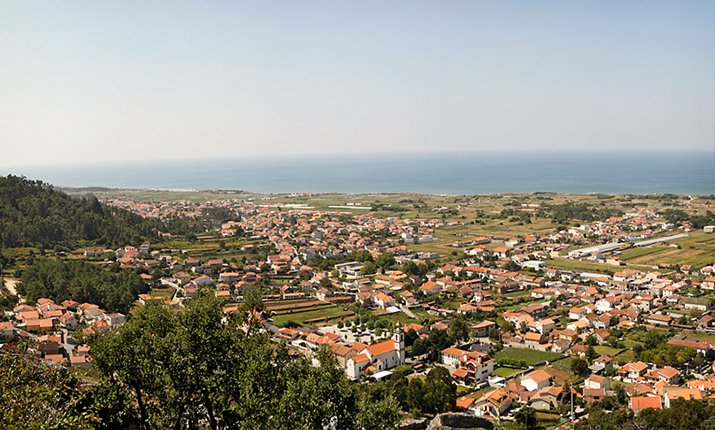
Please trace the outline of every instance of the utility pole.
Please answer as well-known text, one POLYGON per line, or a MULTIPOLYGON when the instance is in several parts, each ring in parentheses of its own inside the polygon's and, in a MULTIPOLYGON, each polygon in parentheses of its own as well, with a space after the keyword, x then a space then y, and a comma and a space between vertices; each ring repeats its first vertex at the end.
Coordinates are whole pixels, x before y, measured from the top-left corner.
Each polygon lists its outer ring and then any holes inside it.
POLYGON ((571 396, 571 415, 572 427, 573 429, 573 424, 575 420, 574 405, 574 396, 573 398, 574 393, 574 389, 572 385, 570 386, 571 396))

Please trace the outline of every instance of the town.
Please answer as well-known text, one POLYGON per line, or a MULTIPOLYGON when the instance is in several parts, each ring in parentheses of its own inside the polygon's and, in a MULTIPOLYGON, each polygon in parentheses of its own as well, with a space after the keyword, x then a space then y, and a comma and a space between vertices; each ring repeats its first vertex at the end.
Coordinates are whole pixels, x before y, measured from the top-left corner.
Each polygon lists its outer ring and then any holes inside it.
MULTIPOLYGON (((715 227, 673 217, 689 213, 704 214, 712 200, 673 196, 658 200, 646 199, 624 211, 592 211, 583 203, 564 203, 547 213, 549 195, 481 196, 477 199, 443 198, 438 206, 412 196, 364 197, 306 193, 281 196, 241 196, 224 200, 143 202, 105 197, 102 202, 155 220, 196 219, 214 210, 224 215, 215 226, 202 232, 177 235, 158 230, 154 239, 113 249, 94 246, 43 251, 47 255, 138 274, 147 291, 136 295, 134 307, 164 306, 178 313, 203 290, 223 300, 226 315, 237 312, 250 291, 260 291, 264 301, 259 326, 277 342, 284 342, 294 354, 311 357, 326 347, 355 384, 385 384, 396 376, 422 380, 435 368, 445 369, 455 389, 448 411, 461 411, 499 423, 535 423, 547 427, 586 418, 593 406, 609 412, 620 406, 637 414, 646 409, 667 409, 677 399, 706 401, 715 389, 715 317, 710 316, 715 282, 715 227), (665 201, 670 209, 657 208, 665 201)), ((5 267, 7 294, 20 298, 16 307, 5 311, 0 333, 7 344, 23 338, 36 340, 38 357, 59 365, 92 370, 92 349, 80 340, 93 332, 121 329, 132 313, 113 312, 75 297, 56 303, 50 298, 19 295, 23 288, 5 267)), ((406 416, 420 417, 412 408, 404 408, 406 416)), ((610 204, 614 197, 593 197, 610 204)), ((631 203, 639 198, 630 195, 621 201, 631 203)), ((14 262, 22 274, 22 256, 14 262)))

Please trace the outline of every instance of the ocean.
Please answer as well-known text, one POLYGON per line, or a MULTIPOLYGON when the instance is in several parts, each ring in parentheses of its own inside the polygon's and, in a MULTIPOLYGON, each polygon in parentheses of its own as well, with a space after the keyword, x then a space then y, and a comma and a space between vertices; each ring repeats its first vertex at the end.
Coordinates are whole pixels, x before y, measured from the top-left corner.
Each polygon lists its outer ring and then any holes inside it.
POLYGON ((715 151, 673 151, 669 152, 491 152, 487 153, 351 154, 308 156, 250 157, 163 161, 151 161, 15 168, 6 168, 4 174, 22 175, 58 186, 93 186, 119 188, 142 188, 203 190, 208 189, 241 190, 268 193, 303 192, 376 193, 410 192, 433 194, 463 195, 517 192, 534 192, 632 194, 672 193, 681 194, 715 194, 715 151))

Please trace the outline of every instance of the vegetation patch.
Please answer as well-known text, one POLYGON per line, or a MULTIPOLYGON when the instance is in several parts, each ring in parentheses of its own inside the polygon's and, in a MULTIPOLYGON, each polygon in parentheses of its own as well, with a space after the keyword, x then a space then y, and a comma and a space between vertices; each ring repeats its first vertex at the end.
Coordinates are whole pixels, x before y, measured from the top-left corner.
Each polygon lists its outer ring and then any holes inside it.
POLYGON ((493 374, 494 376, 503 377, 505 378, 522 371, 522 369, 511 368, 503 367, 499 367, 494 370, 493 374))
POLYGON ((506 358, 517 360, 524 360, 528 366, 532 366, 537 363, 544 361, 550 361, 563 356, 562 354, 545 351, 540 351, 524 348, 507 348, 501 351, 500 351, 495 354, 495 359, 506 358))

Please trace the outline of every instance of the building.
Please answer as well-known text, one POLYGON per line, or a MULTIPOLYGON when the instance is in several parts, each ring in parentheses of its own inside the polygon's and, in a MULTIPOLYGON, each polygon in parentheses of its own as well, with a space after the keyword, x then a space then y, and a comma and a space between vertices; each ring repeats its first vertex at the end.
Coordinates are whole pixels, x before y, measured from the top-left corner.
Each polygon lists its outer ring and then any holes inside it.
POLYGON ((527 375, 523 376, 520 381, 521 385, 525 387, 529 391, 537 391, 542 389, 551 385, 551 375, 542 369, 539 369, 527 375))
POLYGON ((396 330, 393 339, 384 341, 373 345, 367 346, 363 344, 359 344, 356 355, 350 357, 347 361, 347 373, 350 378, 356 379, 367 371, 378 372, 390 369, 405 363, 405 336, 402 330, 396 330))

